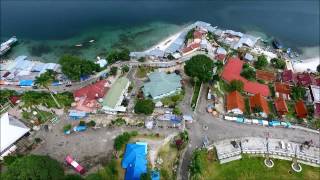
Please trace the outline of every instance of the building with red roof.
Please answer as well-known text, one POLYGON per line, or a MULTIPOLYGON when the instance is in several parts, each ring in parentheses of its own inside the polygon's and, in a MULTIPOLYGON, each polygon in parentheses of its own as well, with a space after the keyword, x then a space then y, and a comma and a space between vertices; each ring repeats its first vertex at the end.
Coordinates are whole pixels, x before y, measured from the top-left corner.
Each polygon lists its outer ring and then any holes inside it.
POLYGON ((239 80, 243 82, 244 84, 244 91, 245 91, 250 94, 261 94, 261 95, 266 97, 270 95, 269 87, 267 85, 258 83, 256 82, 249 81, 241 76, 240 75, 242 68, 244 62, 242 61, 237 57, 234 57, 230 58, 225 66, 221 76, 225 81, 229 82, 233 80, 239 80))
POLYGON ((200 39, 201 41, 203 34, 204 33, 198 30, 195 30, 193 34, 193 38, 196 39, 200 39))
POLYGON ((290 100, 291 88, 288 84, 282 83, 280 82, 276 82, 274 87, 275 93, 275 95, 278 99, 279 97, 284 99, 285 100, 290 100))
POLYGON ((282 82, 293 82, 293 71, 291 70, 284 70, 281 74, 281 78, 282 82))
POLYGON ((287 105, 284 99, 282 98, 278 98, 273 102, 275 103, 275 107, 278 114, 282 116, 283 115, 287 114, 289 112, 288 109, 287 105))
POLYGON ((303 101, 301 100, 300 100, 296 102, 295 107, 296 114, 298 118, 303 118, 307 117, 308 113, 307 109, 303 101))
POLYGON ((256 70, 256 78, 262 80, 269 82, 271 82, 275 81, 276 77, 274 73, 272 72, 261 70, 256 70))
POLYGON ((227 111, 228 113, 241 114, 245 111, 245 107, 244 100, 240 93, 238 91, 234 91, 230 93, 229 93, 226 98, 227 104, 227 111))
POLYGON ((299 74, 295 74, 294 79, 294 80, 296 84, 301 85, 305 87, 309 86, 313 83, 311 75, 308 73, 297 73, 299 74))
POLYGON ((194 43, 190 44, 190 45, 186 47, 181 50, 182 54, 185 55, 189 54, 195 51, 200 49, 200 43, 194 43))
POLYGON ((261 108, 261 116, 264 117, 268 117, 266 116, 270 113, 268 103, 264 97, 260 94, 255 94, 255 95, 250 97, 249 100, 251 111, 254 112, 254 109, 257 108, 261 108))
POLYGON ((220 61, 224 63, 223 64, 225 63, 226 55, 222 54, 217 54, 215 57, 215 59, 220 61))
POLYGON ((15 105, 19 103, 20 101, 20 96, 10 96, 9 99, 11 103, 15 105))
POLYGON ((107 82, 106 80, 102 80, 95 83, 84 87, 77 90, 73 93, 75 100, 75 101, 77 104, 75 108, 80 111, 89 112, 87 113, 92 112, 96 110, 96 108, 100 107, 100 105, 97 100, 104 97, 108 89, 108 87, 106 87, 107 82))

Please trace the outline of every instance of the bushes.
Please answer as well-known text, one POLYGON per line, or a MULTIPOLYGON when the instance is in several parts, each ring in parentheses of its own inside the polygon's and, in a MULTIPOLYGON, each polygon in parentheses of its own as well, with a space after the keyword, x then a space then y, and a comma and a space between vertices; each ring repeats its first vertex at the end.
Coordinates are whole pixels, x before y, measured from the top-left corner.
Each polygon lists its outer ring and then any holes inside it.
POLYGON ((256 78, 256 73, 254 69, 248 65, 246 64, 244 64, 243 67, 242 71, 240 75, 245 78, 251 81, 255 80, 256 78))
POLYGON ((268 64, 268 62, 265 56, 264 55, 260 55, 258 58, 258 59, 254 64, 255 68, 257 69, 261 69, 265 68, 268 64))
POLYGON ((177 107, 176 106, 173 110, 173 114, 177 115, 181 115, 182 114, 181 110, 177 107))
POLYGON ((129 133, 128 132, 124 132, 123 134, 116 137, 114 141, 114 146, 115 150, 119 151, 119 149, 120 151, 122 147, 129 142, 130 138, 138 135, 138 132, 134 131, 133 131, 129 133))
POLYGON ((197 151, 193 152, 191 161, 190 166, 189 168, 191 177, 193 177, 197 176, 201 174, 203 169, 204 169, 205 162, 203 160, 204 158, 202 157, 206 154, 206 150, 195 150, 197 151))
POLYGON ((117 75, 118 68, 114 66, 112 67, 111 68, 109 73, 111 73, 109 74, 113 76, 117 75))
POLYGON ((92 120, 88 122, 87 125, 89 127, 94 127, 96 124, 96 122, 92 120))
POLYGON ((134 109, 135 113, 140 114, 142 114, 149 115, 153 113, 155 107, 155 103, 151 100, 150 99, 146 99, 144 100, 138 100, 135 105, 134 109))
POLYGON ((228 91, 230 92, 235 91, 241 92, 239 93, 243 92, 244 84, 242 81, 238 80, 232 80, 229 85, 228 87, 228 91))
MULTIPOLYGON (((52 98, 49 93, 45 92, 27 91, 22 95, 21 99, 24 103, 24 106, 27 107, 31 107, 35 105, 42 105, 48 108, 59 108, 52 98)), ((64 107, 70 107, 72 102, 73 102, 73 97, 72 93, 68 92, 63 92, 65 93, 60 93, 55 95, 56 98, 60 105, 64 107)))
POLYGON ((286 66, 286 62, 284 60, 277 58, 273 58, 272 60, 271 58, 271 63, 274 68, 279 69, 284 69, 286 66))
POLYGON ((118 61, 129 61, 130 59, 130 55, 129 57, 130 51, 128 49, 124 48, 123 49, 117 50, 112 51, 108 53, 107 57, 109 65, 110 64, 112 64, 118 61))
POLYGON ((63 129, 64 132, 71 130, 72 127, 71 124, 68 124, 64 126, 63 129))
POLYGON ((125 119, 121 118, 117 118, 117 119, 111 121, 112 126, 113 125, 120 126, 127 124, 126 123, 125 119))

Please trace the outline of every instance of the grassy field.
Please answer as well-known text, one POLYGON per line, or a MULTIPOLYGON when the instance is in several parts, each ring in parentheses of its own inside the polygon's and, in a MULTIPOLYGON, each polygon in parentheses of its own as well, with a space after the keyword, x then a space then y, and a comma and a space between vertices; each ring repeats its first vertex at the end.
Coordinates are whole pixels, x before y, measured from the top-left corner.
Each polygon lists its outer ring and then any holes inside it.
POLYGON ((198 159, 198 162, 200 162, 201 173, 192 177, 192 179, 199 179, 204 180, 208 179, 229 180, 245 180, 249 179, 251 180, 255 179, 264 180, 279 180, 277 179, 286 180, 315 180, 320 179, 320 168, 316 168, 304 165, 301 165, 303 169, 301 173, 293 173, 291 169, 291 161, 276 160, 276 159, 273 160, 275 164, 273 168, 269 169, 263 163, 263 157, 255 157, 244 155, 242 159, 224 164, 221 165, 216 159, 214 150, 208 153, 205 151, 200 151, 198 159))
POLYGON ((164 162, 156 167, 160 169, 161 179, 164 180, 169 180, 176 179, 176 174, 173 170, 176 165, 177 165, 179 152, 178 152, 177 148, 173 147, 170 146, 170 143, 168 143, 161 147, 161 148, 158 154, 158 158, 159 156, 163 161, 164 162))
POLYGON ((134 75, 138 78, 145 78, 149 72, 153 71, 153 68, 151 67, 146 67, 142 66, 138 68, 136 72, 136 75, 134 75))

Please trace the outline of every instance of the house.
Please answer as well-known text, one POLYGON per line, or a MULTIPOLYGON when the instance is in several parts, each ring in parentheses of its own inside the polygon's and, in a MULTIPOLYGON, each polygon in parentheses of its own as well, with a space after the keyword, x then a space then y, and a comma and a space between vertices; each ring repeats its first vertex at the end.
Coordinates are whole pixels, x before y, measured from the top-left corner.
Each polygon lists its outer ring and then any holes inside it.
POLYGON ((315 103, 320 103, 320 86, 311 85, 309 88, 310 88, 310 92, 311 98, 314 104, 315 103))
POLYGON ((106 80, 102 80, 95 83, 84 87, 77 90, 73 93, 74 99, 76 103, 76 105, 75 109, 81 111, 87 112, 88 113, 93 112, 97 111, 95 110, 100 107, 99 100, 100 99, 104 97, 109 87, 107 87, 108 84, 106 80))
POLYGON ((278 114, 282 116, 283 115, 285 115, 289 112, 288 109, 287 105, 284 99, 282 98, 278 98, 273 102, 275 103, 275 107, 278 114))
POLYGON ((253 55, 252 55, 248 53, 246 53, 244 57, 244 60, 251 61, 249 62, 253 61, 253 55))
POLYGON ((303 101, 301 100, 300 100, 296 102, 295 107, 296 114, 298 118, 303 118, 307 117, 308 113, 307 109, 303 101))
POLYGON ((258 94, 258 93, 265 97, 269 96, 270 94, 269 88, 267 85, 258 83, 256 82, 249 81, 242 77, 240 74, 241 73, 244 61, 242 61, 237 57, 233 57, 229 59, 226 65, 225 65, 221 76, 225 81, 230 82, 233 80, 239 80, 243 82, 244 84, 244 91, 245 91, 250 94, 258 94))
POLYGON ((249 99, 250 107, 252 112, 255 112, 256 107, 257 108, 261 108, 261 112, 260 113, 262 117, 268 117, 266 116, 270 113, 268 103, 264 97, 260 94, 255 94, 255 95, 250 97, 249 99))
POLYGON ((230 93, 229 93, 226 99, 227 103, 227 111, 228 113, 241 114, 245 111, 245 105, 244 100, 240 93, 238 91, 234 91, 230 93))
POLYGON ((291 70, 284 70, 281 74, 281 78, 282 82, 292 83, 294 79, 293 78, 293 71, 291 70))
POLYGON ((0 129, 0 136, 1 134, 0 141, 0 159, 15 151, 16 147, 14 144, 17 141, 30 131, 30 129, 17 119, 11 116, 9 116, 8 112, 1 114, 0 129))
POLYGON ((141 142, 137 142, 135 143, 131 143, 126 145, 126 149, 125 152, 124 157, 121 164, 122 168, 126 169, 125 178, 125 180, 140 180, 140 176, 145 173, 147 172, 147 143, 141 142))
POLYGON ((100 68, 101 68, 105 67, 108 63, 106 59, 100 59, 100 58, 94 63, 97 64, 98 64, 100 68))
POLYGON ((216 51, 216 53, 217 55, 222 54, 223 55, 227 55, 227 51, 222 47, 218 47, 216 51))
POLYGON ((215 59, 220 61, 224 64, 225 64, 226 56, 227 55, 221 54, 217 54, 215 57, 215 59))
POLYGON ((267 82, 271 82, 275 81, 276 77, 274 73, 272 72, 260 70, 256 70, 256 78, 267 82))
POLYGON ((291 88, 288 84, 283 83, 279 82, 276 82, 274 88, 275 92, 275 96, 278 98, 280 97, 284 99, 285 100, 290 100, 291 88))
POLYGON ((188 46, 182 49, 181 52, 183 56, 190 54, 193 52, 194 52, 200 49, 200 43, 193 43, 188 46))
POLYGON ((145 83, 142 89, 143 92, 145 97, 150 97, 153 99, 159 99, 168 96, 172 95, 181 90, 182 85, 181 84, 181 77, 178 75, 174 73, 168 74, 164 72, 154 72, 149 75, 149 81, 145 83))
POLYGON ((124 112, 126 111, 126 107, 122 106, 121 104, 125 96, 127 91, 130 84, 130 82, 127 78, 123 77, 121 77, 114 82, 111 87, 107 94, 105 96, 102 103, 103 107, 102 109, 107 113, 116 114, 114 113, 120 112, 124 112))
POLYGON ((308 73, 297 73, 299 74, 295 74, 294 78, 294 82, 299 85, 306 87, 310 86, 313 83, 311 75, 308 73))
POLYGON ((79 120, 77 119, 85 118, 87 116, 86 112, 83 111, 71 110, 69 112, 69 117, 74 120, 79 120))
POLYGON ((195 30, 193 34, 193 42, 196 43, 200 43, 203 35, 203 34, 204 33, 199 30, 195 30))

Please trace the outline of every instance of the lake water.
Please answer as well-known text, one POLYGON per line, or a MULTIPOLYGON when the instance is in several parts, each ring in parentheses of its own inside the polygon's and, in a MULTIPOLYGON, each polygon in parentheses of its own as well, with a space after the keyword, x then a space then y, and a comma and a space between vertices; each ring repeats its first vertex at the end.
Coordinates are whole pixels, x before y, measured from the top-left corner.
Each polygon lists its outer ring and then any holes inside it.
POLYGON ((66 53, 78 55, 88 59, 93 59, 98 55, 102 55, 114 48, 127 47, 131 50, 142 50, 154 44, 167 36, 176 32, 189 23, 199 20, 208 22, 215 26, 256 34, 269 38, 278 38, 287 46, 297 48, 319 46, 319 0, 214 0, 209 1, 185 0, 170 1, 166 0, 151 0, 147 1, 141 0, 80 0, 76 1, 70 0, 40 0, 36 1, 28 0, 1 0, 1 41, 15 34, 21 41, 8 56, 13 57, 23 54, 30 55, 44 61, 56 62, 61 55, 66 53), (91 44, 87 43, 81 49, 73 46, 87 41, 93 39, 97 41, 91 44))

